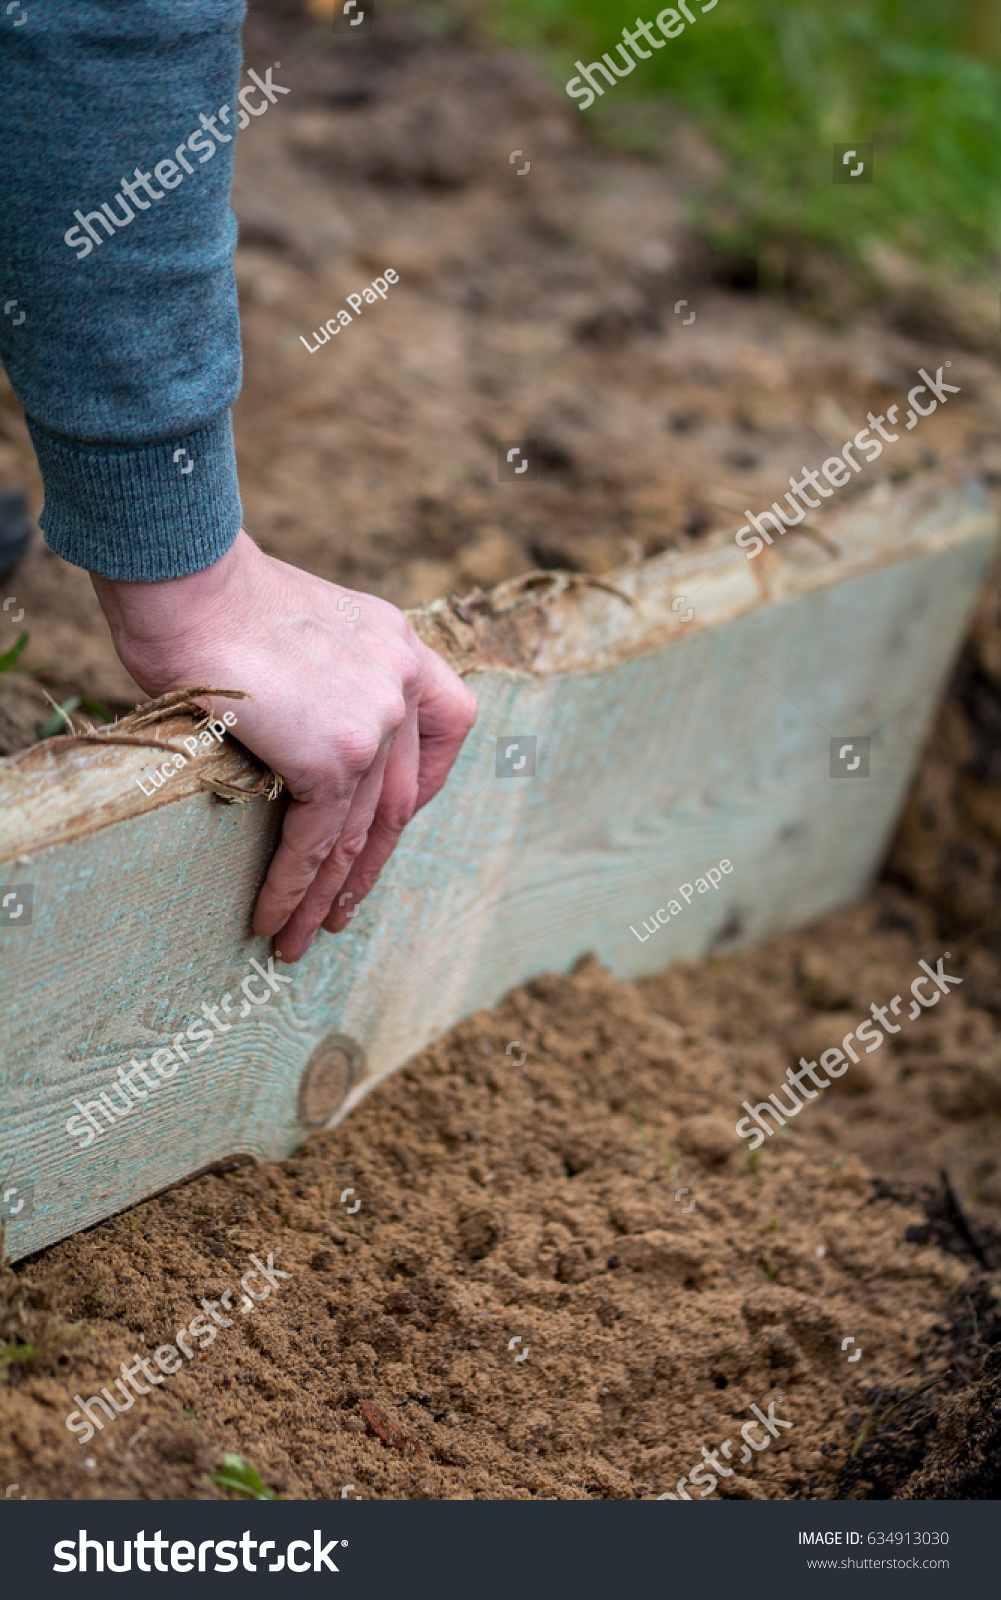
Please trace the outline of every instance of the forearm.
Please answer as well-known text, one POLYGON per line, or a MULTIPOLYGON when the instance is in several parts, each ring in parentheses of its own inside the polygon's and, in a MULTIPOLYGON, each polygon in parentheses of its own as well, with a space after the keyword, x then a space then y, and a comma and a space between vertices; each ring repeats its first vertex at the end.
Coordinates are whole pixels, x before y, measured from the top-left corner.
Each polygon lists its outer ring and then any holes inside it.
POLYGON ((111 578, 148 581, 195 572, 219 560, 237 535, 241 519, 229 410, 240 384, 239 323, 231 259, 236 229, 229 202, 244 0, 48 0, 18 29, 0 25, 4 88, 0 109, 0 187, 4 297, 17 296, 26 320, 0 319, 0 354, 25 411, 46 485, 46 541, 67 559, 111 578), (213 139, 200 118, 214 118, 228 106, 213 139))

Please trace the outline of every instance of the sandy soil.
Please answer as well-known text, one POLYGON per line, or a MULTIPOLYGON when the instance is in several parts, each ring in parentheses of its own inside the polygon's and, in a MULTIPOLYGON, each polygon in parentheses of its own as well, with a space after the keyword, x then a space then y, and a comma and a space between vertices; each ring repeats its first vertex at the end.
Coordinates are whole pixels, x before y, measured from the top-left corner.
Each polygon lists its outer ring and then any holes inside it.
MULTIPOLYGON (((379 1497, 650 1497, 671 1492, 707 1450, 732 1442, 714 1494, 740 1498, 997 1495, 1001 1237, 1001 916, 1001 643, 992 588, 935 732, 880 890, 867 904, 755 951, 629 986, 587 963, 570 976, 545 976, 452 1032, 291 1161, 204 1176, 2 1273, 0 1337, 18 1347, 0 1395, 0 1471, 33 1497, 213 1497, 224 1454, 238 1452, 282 1495, 379 1497), (751 1154, 732 1134, 742 1102, 773 1090, 802 1052, 824 1049, 946 951, 963 984, 751 1154), (195 1360, 86 1444, 65 1430, 75 1393, 88 1397, 239 1281, 251 1251, 291 1273, 268 1300, 235 1318, 195 1360), (740 1428, 771 1405, 787 1427, 761 1451, 744 1449, 740 1428), (338 1199, 348 1186, 362 1199, 355 1216, 338 1199)), ((963 396, 893 451, 893 477, 963 455, 1000 480, 998 362, 951 326, 895 304, 829 323, 721 284, 684 229, 683 204, 711 156, 683 126, 665 130, 662 160, 637 161, 600 152, 528 63, 464 37, 433 36, 405 14, 351 58, 318 42, 301 17, 253 14, 247 31, 248 64, 285 63, 293 93, 249 129, 239 151, 236 199, 246 375, 236 423, 248 527, 270 552, 406 604, 490 584, 540 564, 590 572, 688 540, 770 502, 788 476, 900 397, 915 369, 951 360, 963 396), (388 265, 400 274, 394 291, 312 356, 300 342, 388 265), (526 484, 498 482, 499 442, 540 440, 540 477, 526 484), (524 150, 533 171, 518 179, 510 151, 524 150), (682 297, 697 316, 686 329, 672 307, 682 297)), ((86 577, 38 548, 11 580, 33 635, 22 673, 0 675, 0 754, 34 736, 51 694, 89 694, 118 711, 138 697, 112 652, 86 577)), ((41 501, 22 423, 8 391, 0 396, 0 488, 20 477, 41 501)))
MULTIPOLYGON (((666 1493, 709 1450, 730 1439, 738 1463, 716 1492, 745 1499, 878 1492, 883 1479, 852 1452, 865 1425, 938 1379, 905 1415, 929 1423, 929 1403, 963 1400, 987 1347, 1001 1336, 997 1225, 1001 1211, 996 953, 952 952, 964 984, 752 1155, 732 1134, 741 1099, 764 1096, 802 1052, 828 1046, 875 1001, 886 1004, 917 971, 915 952, 942 955, 929 910, 889 887, 866 905, 749 954, 630 986, 586 962, 570 977, 544 977, 458 1028, 375 1092, 341 1129, 316 1137, 288 1162, 202 1177, 8 1271, 3 1335, 36 1345, 36 1360, 12 1365, 0 1451, 1 1467, 32 1496, 208 1496, 225 1452, 242 1454, 274 1490, 298 1497, 337 1497, 348 1482, 363 1496, 646 1497, 666 1493), (229 1287, 234 1322, 186 1368, 88 1443, 66 1433, 73 1394, 95 1395, 138 1355, 174 1342, 174 1331, 229 1287), (267 1302, 241 1313, 238 1281, 251 1252, 290 1273, 267 1302), (740 1429, 771 1404, 792 1427, 742 1466, 740 1429), (939 1196, 943 1165, 964 1201, 972 1242, 939 1196)), ((880 1470, 905 1497, 927 1453, 880 1470)))

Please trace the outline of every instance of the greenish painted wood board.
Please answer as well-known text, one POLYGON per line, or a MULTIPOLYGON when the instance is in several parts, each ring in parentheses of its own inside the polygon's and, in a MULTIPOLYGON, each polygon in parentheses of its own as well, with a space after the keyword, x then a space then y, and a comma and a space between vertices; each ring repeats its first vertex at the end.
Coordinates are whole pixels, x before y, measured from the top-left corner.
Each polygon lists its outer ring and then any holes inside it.
MULTIPOLYGON (((249 963, 268 968, 265 944, 249 935, 248 913, 280 825, 280 805, 227 806, 197 786, 208 757, 146 799, 133 781, 156 763, 155 753, 121 747, 38 748, 0 779, 0 882, 4 894, 33 886, 32 920, 0 925, 0 1013, 3 1030, 0 1173, 9 1257, 19 1258, 235 1152, 270 1159, 288 1154, 309 1132, 302 1076, 312 1062, 311 1093, 336 1122, 378 1081, 455 1022, 542 970, 567 970, 586 951, 626 978, 789 930, 863 895, 879 866, 997 537, 996 519, 980 486, 935 476, 896 496, 881 489, 749 564, 723 536, 612 576, 612 589, 582 582, 496 590, 491 612, 458 619, 442 601, 414 618, 419 631, 459 665, 478 696, 481 718, 446 789, 412 824, 380 885, 341 937, 324 936, 274 993, 249 963), (111 1089, 135 1055, 155 1088, 84 1148, 86 1122, 66 1131, 75 1106, 111 1089), (870 777, 830 777, 830 740, 870 739, 870 777), (150 1058, 200 1018, 229 995, 210 1048, 185 1035, 161 1078, 150 1058), (496 776, 497 748, 535 739, 536 775, 496 776), (703 894, 696 882, 725 858, 732 869, 703 894)), ((231 778, 249 770, 236 746, 222 763, 231 778)))

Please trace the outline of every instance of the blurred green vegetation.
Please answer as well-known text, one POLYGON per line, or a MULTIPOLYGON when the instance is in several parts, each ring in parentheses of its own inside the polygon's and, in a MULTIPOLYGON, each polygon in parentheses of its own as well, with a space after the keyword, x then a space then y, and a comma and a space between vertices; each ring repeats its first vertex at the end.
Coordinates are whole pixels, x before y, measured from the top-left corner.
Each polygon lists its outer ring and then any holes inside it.
POLYGON ((0 655, 0 672, 5 672, 11 669, 28 644, 31 636, 27 633, 22 633, 12 647, 0 655))
MULTIPOLYGON (((761 245, 816 246, 850 258, 864 271, 874 238, 894 244, 910 258, 988 276, 1001 253, 1001 0, 726 0, 700 16, 702 0, 688 0, 697 20, 581 115, 595 121, 607 136, 621 138, 625 110, 640 130, 651 95, 668 99, 696 122, 727 163, 725 174, 696 183, 696 214, 703 231, 715 245, 734 257, 757 256, 761 245), (876 142, 874 184, 836 187, 832 181, 834 143, 876 142)), ((661 5, 637 8, 637 0, 489 0, 489 12, 503 37, 542 58, 563 84, 576 75, 575 58, 590 63, 610 51, 640 16, 653 23, 661 5)))

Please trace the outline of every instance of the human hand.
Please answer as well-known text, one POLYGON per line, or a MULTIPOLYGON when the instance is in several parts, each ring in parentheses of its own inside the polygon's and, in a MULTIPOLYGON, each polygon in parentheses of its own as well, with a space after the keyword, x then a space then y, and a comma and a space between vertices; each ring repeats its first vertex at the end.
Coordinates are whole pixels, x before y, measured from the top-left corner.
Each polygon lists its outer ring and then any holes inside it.
POLYGON ((240 742, 280 774, 291 796, 279 845, 254 909, 253 928, 259 936, 275 937, 279 957, 290 963, 304 956, 321 924, 329 933, 341 930, 375 882, 413 814, 440 790, 476 717, 476 699, 450 667, 418 639, 398 608, 374 596, 343 588, 268 556, 242 531, 223 558, 202 572, 152 583, 123 582, 91 575, 118 653, 133 678, 152 697, 202 682, 246 691, 253 697, 240 705, 240 742))

